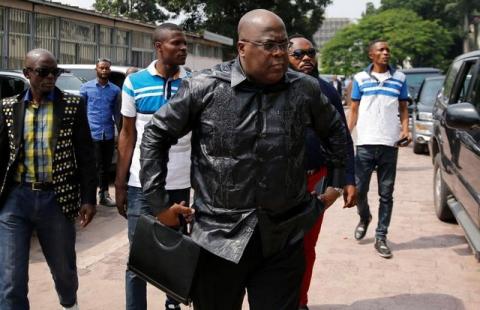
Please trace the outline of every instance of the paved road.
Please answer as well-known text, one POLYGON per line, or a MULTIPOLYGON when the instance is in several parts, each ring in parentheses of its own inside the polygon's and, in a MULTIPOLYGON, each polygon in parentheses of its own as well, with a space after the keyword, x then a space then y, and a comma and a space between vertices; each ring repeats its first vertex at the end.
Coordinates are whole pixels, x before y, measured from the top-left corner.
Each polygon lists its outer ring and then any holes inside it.
MULTIPOLYGON (((317 249, 317 262, 314 272, 314 278, 310 292, 310 310, 364 309, 369 310, 381 309, 444 310, 480 310, 480 265, 471 254, 461 228, 456 225, 443 223, 436 219, 432 205, 432 167, 429 156, 414 155, 410 148, 400 150, 394 210, 389 237, 394 256, 390 261, 377 256, 373 248, 373 240, 377 208, 376 181, 372 182, 370 199, 373 210, 373 222, 364 241, 358 242, 353 239, 353 231, 358 219, 355 209, 343 210, 338 202, 327 211, 317 249)), ((87 229, 79 231, 77 248, 80 279, 79 303, 82 310, 99 309, 124 309, 124 269, 127 254, 126 221, 116 214, 116 210, 101 207, 94 221, 87 229)), ((30 270, 30 298, 32 309, 59 309, 51 278, 37 242, 33 240, 30 270)), ((150 309, 162 309, 164 301, 163 294, 151 286, 148 293, 150 309)))

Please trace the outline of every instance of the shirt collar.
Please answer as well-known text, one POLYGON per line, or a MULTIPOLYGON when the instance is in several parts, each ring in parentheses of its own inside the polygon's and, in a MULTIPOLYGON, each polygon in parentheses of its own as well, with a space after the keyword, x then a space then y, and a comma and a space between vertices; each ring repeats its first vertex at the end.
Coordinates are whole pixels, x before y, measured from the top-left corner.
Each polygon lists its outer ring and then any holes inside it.
POLYGON ((106 86, 110 87, 111 85, 111 81, 110 83, 109 79, 105 85, 102 85, 98 80, 98 78, 96 78, 95 81, 96 85, 97 85, 101 87, 108 87, 106 86))
MULTIPOLYGON (((373 63, 369 64, 364 70, 366 72, 370 75, 372 71, 373 67, 373 63)), ((390 65, 387 65, 388 71, 389 71, 391 76, 393 76, 396 70, 390 65)))
MULTIPOLYGON (((31 102, 33 98, 32 99, 31 89, 28 89, 24 96, 23 101, 26 103, 31 102)), ((44 98, 43 98, 45 102, 54 101, 54 92, 53 90, 44 98)))
MULTIPOLYGON (((185 70, 183 66, 179 66, 179 71, 174 75, 172 79, 175 80, 180 78, 181 79, 185 78, 189 76, 187 71, 185 70)), ((153 76, 157 75, 165 79, 157 70, 155 66, 157 60, 155 60, 147 67, 147 71, 153 76)))

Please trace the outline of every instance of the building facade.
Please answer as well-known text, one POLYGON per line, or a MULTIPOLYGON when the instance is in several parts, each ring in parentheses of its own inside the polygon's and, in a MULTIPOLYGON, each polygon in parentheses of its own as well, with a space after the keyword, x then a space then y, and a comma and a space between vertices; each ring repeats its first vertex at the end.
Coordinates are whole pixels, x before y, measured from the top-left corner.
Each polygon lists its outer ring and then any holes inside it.
POLYGON ((313 39, 318 49, 322 49, 326 42, 333 38, 337 32, 349 24, 353 23, 353 20, 349 18, 325 18, 321 26, 317 32, 313 35, 313 39))
MULTIPOLYGON (((0 5, 0 68, 7 69, 19 69, 23 67, 23 61, 26 53, 33 48, 44 48, 51 51, 57 58, 59 63, 68 64, 92 64, 99 58, 110 58, 113 64, 130 66, 145 67, 155 58, 152 39, 152 34, 156 25, 147 24, 119 17, 114 17, 92 11, 66 5, 38 0, 1 0, 0 5)), ((234 41, 225 37, 205 32, 205 35, 187 34, 188 50, 189 54, 186 65, 195 70, 206 68, 223 61, 223 48, 228 45, 232 45, 234 41)))

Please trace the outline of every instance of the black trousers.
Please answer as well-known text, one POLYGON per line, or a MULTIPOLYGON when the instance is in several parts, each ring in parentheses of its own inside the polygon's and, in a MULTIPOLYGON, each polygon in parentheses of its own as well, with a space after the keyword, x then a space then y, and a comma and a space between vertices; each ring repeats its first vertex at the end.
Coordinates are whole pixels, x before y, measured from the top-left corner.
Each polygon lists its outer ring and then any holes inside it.
POLYGON ((300 287, 305 267, 305 261, 303 247, 303 240, 287 247, 278 253, 268 258, 263 258, 260 235, 257 230, 252 237, 239 264, 228 261, 204 250, 200 254, 195 281, 192 290, 193 305, 195 310, 241 310, 245 293, 247 290, 250 310, 297 310, 299 306, 299 299, 300 287))
POLYGON ((104 140, 94 141, 94 147, 96 163, 97 172, 98 180, 98 184, 101 192, 108 191, 109 179, 108 180, 109 175, 109 171, 112 163, 112 159, 115 145, 114 144, 114 139, 109 140, 104 140))

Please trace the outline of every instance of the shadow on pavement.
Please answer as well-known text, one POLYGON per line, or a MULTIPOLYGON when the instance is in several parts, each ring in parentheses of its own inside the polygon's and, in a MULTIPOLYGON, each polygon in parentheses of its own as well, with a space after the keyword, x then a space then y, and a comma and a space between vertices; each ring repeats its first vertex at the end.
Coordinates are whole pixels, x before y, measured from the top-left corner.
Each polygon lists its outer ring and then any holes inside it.
POLYGON ((456 246, 464 244, 468 244, 464 236, 457 235, 451 234, 445 234, 443 235, 432 236, 424 237, 420 237, 416 239, 407 242, 401 243, 396 243, 389 240, 389 244, 390 244, 393 251, 408 250, 422 249, 441 248, 447 248, 456 246))
POLYGON ((440 309, 459 310, 465 310, 465 306, 461 300, 453 296, 444 294, 434 294, 429 293, 425 294, 405 294, 388 297, 373 299, 369 299, 357 301, 350 305, 315 305, 309 306, 309 310, 381 310, 436 310, 440 309))
POLYGON ((399 166, 397 167, 397 171, 433 171, 433 166, 431 165, 429 166, 413 166, 405 167, 399 166))
MULTIPOLYGON (((99 252, 106 249, 102 246, 106 243, 110 244, 116 242, 120 244, 118 240, 123 240, 122 237, 126 238, 127 234, 126 229, 128 221, 119 215, 116 208, 111 208, 97 205, 97 212, 91 223, 85 228, 80 228, 78 218, 76 222, 76 228, 77 232, 76 241, 76 248, 77 256, 84 252, 97 246, 102 247, 98 249, 99 252)), ((46 261, 40 247, 38 240, 34 234, 31 242, 30 261, 32 263, 46 261)))

